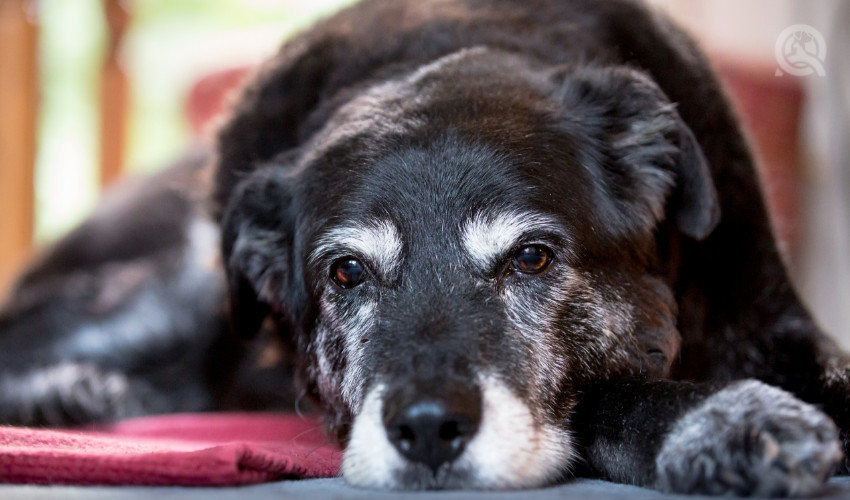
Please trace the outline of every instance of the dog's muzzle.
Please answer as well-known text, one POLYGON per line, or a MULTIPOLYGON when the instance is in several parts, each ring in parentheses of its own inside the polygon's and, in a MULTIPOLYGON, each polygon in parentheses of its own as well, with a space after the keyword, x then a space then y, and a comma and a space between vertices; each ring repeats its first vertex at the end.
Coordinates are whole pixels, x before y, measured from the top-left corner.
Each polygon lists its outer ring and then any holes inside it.
POLYGON ((418 381, 397 386, 386 393, 384 402, 383 423, 388 439, 400 454, 411 462, 425 465, 436 475, 441 466, 452 462, 462 454, 470 440, 474 437, 481 423, 482 407, 480 390, 459 382, 440 383, 435 381, 418 381))

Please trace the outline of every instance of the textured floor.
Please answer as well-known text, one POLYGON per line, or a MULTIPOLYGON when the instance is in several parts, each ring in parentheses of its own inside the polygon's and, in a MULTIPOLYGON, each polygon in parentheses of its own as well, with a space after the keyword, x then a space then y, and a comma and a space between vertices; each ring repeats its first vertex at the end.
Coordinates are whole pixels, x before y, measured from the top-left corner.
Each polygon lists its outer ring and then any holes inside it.
MULTIPOLYGON (((518 492, 455 492, 393 493, 354 489, 346 486, 341 479, 321 479, 317 480, 287 481, 235 488, 123 487, 100 487, 0 485, 0 500, 52 500, 56 499, 89 500, 137 500, 154 498, 158 500, 179 499, 184 500, 197 499, 209 500, 318 499, 361 500, 397 498, 407 498, 419 500, 472 500, 520 498, 524 500, 575 499, 580 500, 641 499, 693 500, 703 497, 664 495, 647 489, 610 483, 602 481, 581 479, 556 487, 518 492)), ((850 476, 832 479, 819 499, 850 499, 850 476)))

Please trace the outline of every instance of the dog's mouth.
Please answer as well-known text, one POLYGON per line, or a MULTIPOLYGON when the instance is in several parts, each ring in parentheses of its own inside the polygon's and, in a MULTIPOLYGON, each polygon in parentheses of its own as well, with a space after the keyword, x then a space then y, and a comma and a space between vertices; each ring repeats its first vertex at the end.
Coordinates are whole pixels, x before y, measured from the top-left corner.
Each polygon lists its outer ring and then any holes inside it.
POLYGON ((568 430, 536 421, 528 405, 519 398, 496 376, 488 376, 480 378, 480 398, 470 394, 465 401, 430 396, 421 398, 399 397, 385 384, 378 384, 368 392, 360 412, 355 419, 343 463, 343 475, 348 483, 358 487, 392 489, 509 489, 536 487, 552 483, 567 473, 575 452, 568 430))

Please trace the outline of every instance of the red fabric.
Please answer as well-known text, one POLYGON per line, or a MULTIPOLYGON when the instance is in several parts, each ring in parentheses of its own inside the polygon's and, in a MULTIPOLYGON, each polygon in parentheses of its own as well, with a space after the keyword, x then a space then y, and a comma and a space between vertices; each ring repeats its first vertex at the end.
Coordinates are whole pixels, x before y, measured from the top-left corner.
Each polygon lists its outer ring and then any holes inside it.
POLYGON ((265 414, 181 414, 133 419, 99 430, 53 430, 0 427, 0 482, 48 484, 163 485, 202 486, 248 484, 286 478, 332 477, 338 475, 341 453, 327 443, 318 421, 291 415, 265 414))

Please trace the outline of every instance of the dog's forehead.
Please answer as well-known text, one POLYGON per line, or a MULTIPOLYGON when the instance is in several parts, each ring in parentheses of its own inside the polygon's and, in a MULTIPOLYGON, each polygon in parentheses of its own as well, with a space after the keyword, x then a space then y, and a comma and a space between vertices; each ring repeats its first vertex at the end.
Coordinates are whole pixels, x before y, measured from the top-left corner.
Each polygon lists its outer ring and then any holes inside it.
POLYGON ((560 234, 578 234, 572 223, 582 224, 581 217, 591 217, 591 182, 569 139, 553 124, 557 119, 537 81, 507 78, 491 67, 496 63, 513 64, 480 49, 448 57, 418 72, 407 81, 392 81, 367 90, 339 109, 315 138, 301 173, 307 178, 314 213, 327 218, 317 224, 324 245, 332 234, 337 240, 371 247, 367 253, 389 262, 388 254, 398 255, 397 248, 465 251, 482 263, 502 251, 527 232, 558 229, 560 234))
POLYGON ((350 241, 390 241, 394 239, 415 240, 435 248, 450 244, 455 246, 483 239, 483 233, 501 232, 504 238, 518 235, 520 226, 539 226, 542 219, 534 205, 541 193, 538 182, 522 174, 516 167, 514 159, 494 149, 463 138, 451 131, 429 141, 395 148, 378 160, 349 175, 347 181, 325 186, 334 190, 339 200, 328 223, 329 233, 350 241))
POLYGON ((311 252, 314 256, 336 247, 338 256, 348 252, 365 257, 380 269, 394 270, 400 261, 438 264, 447 262, 445 256, 456 256, 455 265, 469 264, 480 270, 489 269, 521 240, 535 234, 556 235, 560 242, 575 241, 571 219, 577 213, 576 204, 582 193, 569 193, 570 182, 555 184, 538 170, 523 167, 523 159, 453 131, 445 131, 434 137, 418 137, 412 143, 395 145, 382 156, 355 169, 336 168, 337 175, 321 177, 326 182, 313 191, 316 195, 315 205, 328 208, 327 212, 314 210, 326 218, 319 222, 315 247, 311 252), (330 208, 324 205, 329 199, 335 200, 330 208))

